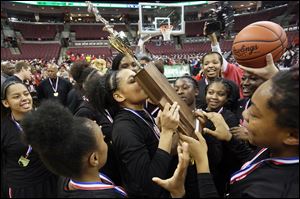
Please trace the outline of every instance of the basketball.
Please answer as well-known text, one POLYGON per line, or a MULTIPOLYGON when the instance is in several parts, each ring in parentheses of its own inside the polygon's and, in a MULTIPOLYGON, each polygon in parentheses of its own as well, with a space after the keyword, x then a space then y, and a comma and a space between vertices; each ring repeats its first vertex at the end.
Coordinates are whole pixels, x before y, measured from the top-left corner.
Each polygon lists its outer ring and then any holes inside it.
POLYGON ((267 21, 259 21, 261 22, 256 22, 249 25, 244 28, 237 34, 233 43, 232 50, 233 55, 237 62, 239 64, 246 67, 257 68, 261 68, 266 66, 266 55, 271 52, 274 62, 278 61, 283 54, 286 50, 288 44, 288 40, 285 32, 281 26, 273 22, 267 21))

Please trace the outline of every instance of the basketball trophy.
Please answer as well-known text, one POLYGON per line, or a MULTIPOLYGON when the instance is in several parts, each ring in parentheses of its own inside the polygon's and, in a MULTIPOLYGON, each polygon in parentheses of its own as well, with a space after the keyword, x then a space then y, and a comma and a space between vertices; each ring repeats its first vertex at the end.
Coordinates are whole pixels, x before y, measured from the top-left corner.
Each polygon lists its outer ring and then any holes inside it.
POLYGON ((88 12, 94 14, 97 22, 102 21, 100 22, 104 23, 104 28, 102 29, 108 32, 109 32, 110 36, 108 36, 109 41, 113 48, 114 48, 118 51, 123 54, 128 54, 133 57, 134 57, 134 53, 133 52, 130 48, 130 44, 124 32, 118 32, 114 30, 112 25, 110 25, 108 21, 103 18, 99 13, 98 9, 95 7, 93 5, 90 1, 86 1, 86 3, 88 7, 88 12))
POLYGON ((138 72, 135 77, 136 80, 154 104, 158 105, 162 111, 166 103, 170 103, 171 105, 176 101, 180 107, 179 113, 180 115, 180 120, 178 128, 179 132, 192 137, 197 138, 194 132, 196 128, 201 133, 202 129, 198 119, 195 118, 191 110, 186 104, 177 94, 174 88, 170 84, 164 75, 160 73, 154 64, 149 64, 143 67, 141 65, 136 59, 128 41, 124 33, 115 31, 111 25, 100 15, 98 10, 93 6, 91 2, 87 1, 86 3, 88 6, 88 12, 92 12, 95 16, 97 21, 103 22, 105 26, 102 30, 109 32, 110 36, 108 36, 109 41, 112 47, 116 49, 120 53, 131 56, 135 61, 140 68, 138 72))

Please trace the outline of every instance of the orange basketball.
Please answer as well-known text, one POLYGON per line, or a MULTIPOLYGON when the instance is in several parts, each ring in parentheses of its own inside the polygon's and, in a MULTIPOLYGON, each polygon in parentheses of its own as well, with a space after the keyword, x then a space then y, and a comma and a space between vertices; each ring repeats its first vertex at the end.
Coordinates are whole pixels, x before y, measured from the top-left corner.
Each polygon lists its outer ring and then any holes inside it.
POLYGON ((256 68, 260 68, 266 66, 266 55, 271 52, 274 62, 280 59, 280 58, 285 51, 287 47, 288 42, 287 37, 285 32, 281 26, 273 22, 267 21, 259 21, 251 24, 242 29, 235 38, 232 48, 232 52, 234 57, 239 64, 247 67, 256 68))

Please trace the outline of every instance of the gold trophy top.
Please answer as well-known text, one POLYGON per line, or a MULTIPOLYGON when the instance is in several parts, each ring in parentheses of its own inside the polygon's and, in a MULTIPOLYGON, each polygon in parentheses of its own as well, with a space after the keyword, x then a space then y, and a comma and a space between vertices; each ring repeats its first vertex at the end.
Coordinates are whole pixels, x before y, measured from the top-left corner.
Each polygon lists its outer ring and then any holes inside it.
POLYGON ((113 25, 109 24, 109 22, 100 15, 98 9, 95 7, 93 5, 90 1, 86 1, 86 3, 88 7, 88 12, 94 14, 97 22, 102 21, 100 22, 104 23, 104 27, 103 30, 109 32, 110 36, 108 36, 109 41, 112 46, 118 51, 123 54, 128 54, 134 57, 134 55, 133 51, 130 47, 130 44, 124 32, 123 31, 117 32, 117 31, 113 29, 113 25))

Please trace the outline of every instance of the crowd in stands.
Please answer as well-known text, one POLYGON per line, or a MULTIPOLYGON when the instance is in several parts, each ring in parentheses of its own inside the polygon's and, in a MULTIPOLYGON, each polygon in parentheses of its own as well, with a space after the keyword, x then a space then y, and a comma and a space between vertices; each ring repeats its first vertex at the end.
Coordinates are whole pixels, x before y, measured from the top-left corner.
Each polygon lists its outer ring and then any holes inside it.
MULTIPOLYGON (((39 74, 42 79, 46 78, 44 71, 48 63, 53 63, 57 64, 60 68, 64 68, 68 74, 69 72, 71 63, 78 61, 85 61, 90 64, 93 60, 100 59, 104 59, 106 63, 106 68, 111 68, 113 57, 108 57, 99 55, 97 58, 94 54, 81 53, 83 54, 74 54, 69 51, 66 55, 61 64, 58 64, 57 58, 47 59, 49 60, 43 59, 24 59, 24 61, 30 64, 35 73, 39 74)), ((189 65, 191 74, 196 76, 200 71, 202 67, 202 59, 205 54, 204 52, 202 53, 180 54, 159 55, 155 55, 149 56, 152 60, 162 60, 165 65, 189 65)), ((295 64, 299 62, 299 45, 295 45, 288 48, 286 52, 282 57, 276 64, 280 68, 285 68, 295 64)), ((224 51, 223 53, 228 61, 229 62, 234 64, 238 67, 238 63, 235 60, 231 52, 224 51)), ((23 61, 21 60, 2 60, 2 62, 8 62, 14 65, 19 61, 23 61)), ((38 80, 34 80, 33 82, 40 81, 38 80)))

